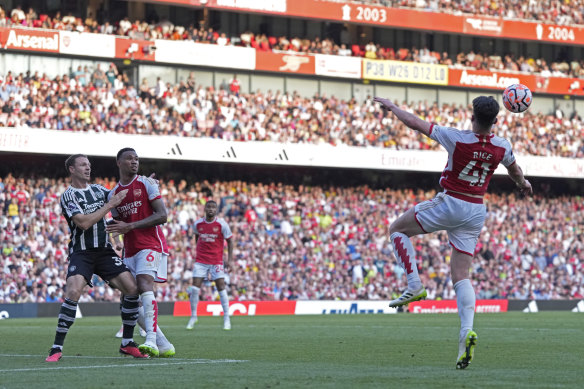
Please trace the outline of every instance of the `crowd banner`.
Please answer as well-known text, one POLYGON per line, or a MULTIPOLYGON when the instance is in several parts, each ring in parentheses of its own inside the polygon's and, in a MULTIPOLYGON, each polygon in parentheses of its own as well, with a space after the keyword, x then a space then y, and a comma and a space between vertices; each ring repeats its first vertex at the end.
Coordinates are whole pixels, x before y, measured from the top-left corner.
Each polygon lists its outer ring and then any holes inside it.
POLYGON ((83 33, 68 31, 59 31, 60 43, 60 48, 59 52, 62 54, 86 56, 106 58, 114 58, 116 54, 116 37, 113 35, 90 33, 83 33))
POLYGON ((48 53, 60 53, 59 44, 59 32, 54 30, 27 29, 23 28, 0 28, 0 44, 3 49, 30 51, 48 53))
POLYGON ((283 73, 290 73, 315 75, 315 57, 312 55, 308 55, 292 53, 279 53, 255 50, 256 59, 255 60, 255 70, 276 72, 283 73))
POLYGON ((386 7, 380 5, 362 4, 352 2, 313 0, 268 0, 262 1, 250 0, 151 0, 155 2, 194 7, 205 7, 213 9, 268 14, 283 16, 336 21, 340 22, 400 28, 438 31, 469 35, 495 37, 563 44, 584 45, 584 27, 578 26, 546 24, 535 21, 509 19, 471 14, 452 14, 413 9, 386 7))
POLYGON ((155 40, 155 62, 178 64, 228 68, 252 70, 256 69, 256 56, 255 49, 251 48, 196 43, 191 41, 155 40))
POLYGON ((449 68, 445 65, 440 65, 401 61, 362 59, 363 66, 362 75, 363 79, 375 80, 421 84, 430 85, 448 85, 449 73, 449 68))
MULTIPOLYGON (((10 128, 0 128, 0 152, 15 152, 66 155, 74 153, 83 153, 91 156, 114 157, 117 150, 111 144, 132 144, 142 158, 172 160, 197 161, 286 166, 306 166, 340 168, 433 172, 441 172, 447 157, 446 151, 400 150, 373 147, 335 146, 328 144, 307 144, 251 141, 247 142, 226 141, 219 139, 169 136, 133 135, 109 132, 97 133, 61 131, 44 129, 10 128)), ((516 155, 527 176, 534 176, 584 179, 584 159, 557 157, 545 157, 526 155, 516 155)), ((507 174, 506 170, 501 164, 494 174, 507 174)))

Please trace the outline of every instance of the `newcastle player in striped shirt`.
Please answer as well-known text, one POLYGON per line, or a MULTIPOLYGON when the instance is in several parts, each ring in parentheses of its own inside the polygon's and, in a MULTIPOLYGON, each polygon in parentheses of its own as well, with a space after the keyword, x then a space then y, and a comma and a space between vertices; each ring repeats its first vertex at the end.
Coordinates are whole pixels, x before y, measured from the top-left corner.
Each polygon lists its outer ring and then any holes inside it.
POLYGON ((109 202, 106 201, 109 191, 101 185, 90 184, 91 165, 86 155, 76 154, 66 159, 65 167, 71 178, 71 184, 61 197, 60 202, 63 214, 70 228, 71 238, 69 245, 69 261, 64 301, 60 309, 54 343, 45 362, 56 362, 61 359, 64 340, 75 320, 78 301, 85 285, 91 285, 92 274, 97 274, 111 286, 120 290, 124 295, 121 314, 124 330, 120 353, 138 358, 150 357, 141 353, 133 339, 134 328, 137 320, 139 305, 137 283, 121 259, 114 251, 108 237, 105 218, 112 208, 120 204, 128 192, 123 190, 111 198, 109 202))

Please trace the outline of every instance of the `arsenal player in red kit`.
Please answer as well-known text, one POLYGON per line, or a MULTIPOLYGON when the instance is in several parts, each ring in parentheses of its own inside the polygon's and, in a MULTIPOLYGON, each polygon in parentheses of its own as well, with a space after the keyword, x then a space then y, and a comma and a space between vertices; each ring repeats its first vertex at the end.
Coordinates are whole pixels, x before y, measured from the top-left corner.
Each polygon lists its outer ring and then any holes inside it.
POLYGON ((224 330, 231 330, 231 325, 229 315, 229 301, 227 293, 225 289, 225 269, 232 263, 233 249, 232 233, 228 225, 225 220, 216 216, 218 208, 216 201, 210 200, 205 205, 204 211, 206 216, 197 220, 194 225, 196 237, 196 260, 193 272, 193 285, 189 289, 189 296, 191 304, 191 316, 186 329, 193 329, 197 319, 197 309, 199 298, 200 289, 203 279, 209 275, 210 279, 214 281, 219 294, 221 303, 224 313, 224 330), (228 252, 226 261, 223 260, 224 244, 226 240, 228 252))
POLYGON ((138 175, 139 159, 135 150, 131 148, 122 148, 117 155, 117 163, 119 168, 120 178, 119 183, 110 191, 110 197, 123 190, 128 190, 127 194, 123 201, 111 211, 115 221, 105 229, 110 233, 124 235, 124 263, 136 278, 142 304, 139 315, 138 322, 143 325, 146 332, 146 342, 139 346, 140 351, 151 356, 169 357, 175 355, 175 349, 166 338, 158 326, 158 308, 154 293, 154 282, 162 283, 167 281, 167 269, 168 247, 161 227, 167 220, 167 211, 161 196, 157 181, 152 178, 138 175))
POLYGON ((390 100, 377 97, 374 100, 390 111, 408 127, 440 143, 448 153, 448 161, 440 179, 440 185, 445 190, 434 198, 420 203, 403 214, 390 226, 390 237, 398 263, 403 267, 407 276, 408 288, 400 297, 390 302, 390 307, 398 307, 425 298, 427 293, 419 277, 414 249, 410 240, 411 236, 443 230, 447 231, 450 243, 453 248, 451 259, 451 278, 456 294, 461 327, 459 335, 459 352, 456 367, 463 370, 471 363, 478 336, 473 329, 476 296, 469 277, 469 271, 479 235, 483 227, 486 214, 486 208, 483 201, 490 179, 500 163, 506 167, 509 175, 523 193, 527 195, 533 194, 531 184, 526 180, 521 169, 516 162, 509 141, 492 133, 492 126, 496 123, 500 105, 493 97, 479 96, 473 100, 472 130, 462 131, 452 128, 435 125, 401 109, 390 100))

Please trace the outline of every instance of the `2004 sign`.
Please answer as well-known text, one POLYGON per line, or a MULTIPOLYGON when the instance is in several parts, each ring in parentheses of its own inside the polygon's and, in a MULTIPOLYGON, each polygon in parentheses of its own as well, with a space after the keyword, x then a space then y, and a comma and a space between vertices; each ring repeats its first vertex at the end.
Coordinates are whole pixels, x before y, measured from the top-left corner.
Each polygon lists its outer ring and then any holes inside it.
POLYGON ((552 40, 573 41, 575 40, 574 30, 570 28, 554 26, 547 26, 548 30, 548 39, 552 40))

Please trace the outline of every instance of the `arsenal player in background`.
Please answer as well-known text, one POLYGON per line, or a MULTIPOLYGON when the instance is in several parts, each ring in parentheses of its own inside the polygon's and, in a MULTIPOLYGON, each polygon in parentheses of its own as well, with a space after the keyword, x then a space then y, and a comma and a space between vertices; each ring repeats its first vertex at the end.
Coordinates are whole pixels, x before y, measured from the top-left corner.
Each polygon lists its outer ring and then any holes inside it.
POLYGON ((225 271, 232 262, 233 250, 232 232, 224 219, 216 217, 218 208, 216 201, 210 200, 205 205, 204 211, 206 216, 197 220, 194 225, 196 237, 196 260, 193 272, 193 285, 188 289, 191 306, 191 317, 186 328, 189 330, 193 329, 197 319, 197 309, 200 291, 203 279, 209 275, 209 279, 214 281, 219 295, 221 304, 224 312, 224 321, 223 330, 230 330, 231 326, 229 314, 229 301, 225 285, 225 271), (227 260, 223 261, 224 247, 224 241, 227 241, 227 260))

